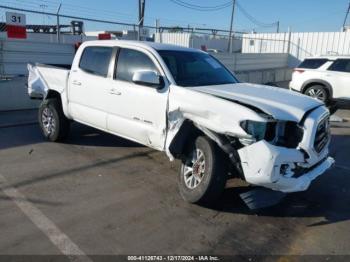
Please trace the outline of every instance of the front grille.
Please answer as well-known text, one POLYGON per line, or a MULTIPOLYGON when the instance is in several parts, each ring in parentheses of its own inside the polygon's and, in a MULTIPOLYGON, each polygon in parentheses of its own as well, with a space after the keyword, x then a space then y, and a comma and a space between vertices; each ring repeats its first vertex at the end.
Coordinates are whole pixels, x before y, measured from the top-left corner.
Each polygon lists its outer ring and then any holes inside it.
POLYGON ((319 153, 324 149, 328 142, 330 138, 330 134, 329 117, 326 117, 322 119, 318 125, 315 136, 314 145, 314 147, 317 153, 319 153))

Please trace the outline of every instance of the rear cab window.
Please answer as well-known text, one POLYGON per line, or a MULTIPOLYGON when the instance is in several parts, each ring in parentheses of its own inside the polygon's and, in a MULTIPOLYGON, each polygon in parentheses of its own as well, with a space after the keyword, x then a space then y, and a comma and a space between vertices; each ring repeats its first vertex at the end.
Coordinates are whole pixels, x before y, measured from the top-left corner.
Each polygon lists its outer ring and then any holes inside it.
POLYGON ((328 59, 324 59, 318 58, 320 59, 305 59, 298 67, 298 68, 313 69, 317 69, 324 65, 327 61, 328 63, 328 59))
POLYGON ((82 54, 79 65, 79 68, 88 73, 104 77, 107 77, 109 67, 112 55, 113 49, 112 47, 111 47, 90 46, 85 48, 82 54))
POLYGON ((345 72, 350 73, 350 59, 338 59, 333 62, 333 64, 327 69, 330 71, 345 72))

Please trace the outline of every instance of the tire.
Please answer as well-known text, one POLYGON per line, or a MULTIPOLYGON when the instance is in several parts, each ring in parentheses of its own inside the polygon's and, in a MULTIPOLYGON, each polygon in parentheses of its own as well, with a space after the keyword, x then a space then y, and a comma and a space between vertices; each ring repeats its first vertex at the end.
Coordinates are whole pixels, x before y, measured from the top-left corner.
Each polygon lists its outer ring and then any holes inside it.
POLYGON ((304 94, 317 99, 325 103, 326 104, 328 103, 330 98, 329 95, 329 94, 325 87, 321 85, 314 85, 310 87, 309 87, 305 90, 304 94))
POLYGON ((51 98, 49 99, 45 99, 41 104, 39 108, 38 117, 40 126, 44 137, 50 141, 55 142, 60 141, 67 137, 70 128, 70 124, 69 120, 65 117, 59 100, 55 98, 51 98))
POLYGON ((188 148, 185 159, 183 160, 179 174, 178 182, 180 194, 185 201, 208 206, 213 204, 217 200, 224 190, 228 174, 228 164, 226 155, 223 152, 212 140, 205 136, 200 136, 195 139, 194 143, 188 148), (194 169, 197 170, 195 174, 193 173, 194 169))

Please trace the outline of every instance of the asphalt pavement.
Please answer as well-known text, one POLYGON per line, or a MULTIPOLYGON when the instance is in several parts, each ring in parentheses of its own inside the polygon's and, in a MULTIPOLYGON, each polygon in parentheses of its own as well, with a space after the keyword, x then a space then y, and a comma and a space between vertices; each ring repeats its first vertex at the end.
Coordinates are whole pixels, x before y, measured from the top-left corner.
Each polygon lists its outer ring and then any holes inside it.
POLYGON ((346 121, 332 124, 331 154, 336 160, 335 167, 315 181, 308 191, 291 194, 277 206, 257 211, 250 211, 238 196, 247 189, 247 185, 237 180, 230 180, 222 197, 215 208, 206 208, 185 203, 179 195, 176 183, 179 163, 169 161, 164 154, 106 133, 74 123, 69 139, 64 143, 50 143, 43 139, 35 119, 35 111, 28 120, 29 112, 18 113, 17 119, 28 119, 24 121, 7 121, 0 130, 0 255, 49 255, 70 254, 82 256, 99 255, 137 254, 152 255, 166 254, 259 255, 350 255, 350 111, 342 110, 337 113, 346 121))

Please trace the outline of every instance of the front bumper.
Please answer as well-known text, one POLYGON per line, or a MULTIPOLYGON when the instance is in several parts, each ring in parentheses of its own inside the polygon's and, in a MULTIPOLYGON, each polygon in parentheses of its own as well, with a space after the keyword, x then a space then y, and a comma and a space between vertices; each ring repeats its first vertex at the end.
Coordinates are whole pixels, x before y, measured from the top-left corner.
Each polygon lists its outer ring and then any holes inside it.
MULTIPOLYGON (((303 191, 307 190, 313 180, 322 174, 334 164, 334 159, 330 157, 320 159, 316 164, 303 174, 297 177, 294 171, 297 166, 301 166, 305 161, 305 156, 299 149, 290 149, 282 147, 274 146, 263 140, 249 146, 243 148, 238 151, 241 161, 241 163, 245 178, 247 182, 256 185, 265 187, 274 190, 288 193, 293 192, 303 191)), ((325 154, 328 154, 328 149, 326 149, 325 154)))
POLYGON ((332 167, 335 162, 335 160, 331 157, 329 157, 323 161, 318 165, 314 168, 312 169, 308 172, 297 178, 292 178, 280 177, 275 186, 277 186, 275 190, 281 191, 286 193, 303 191, 307 190, 313 180, 314 180, 321 175, 327 170, 332 167))
POLYGON ((264 140, 242 148, 238 150, 242 167, 246 181, 252 184, 266 187, 277 191, 288 192, 296 192, 306 190, 310 185, 311 181, 318 177, 333 165, 334 159, 328 156, 329 152, 328 149, 330 141, 330 134, 329 125, 325 124, 329 115, 328 111, 325 107, 321 106, 308 113, 305 119, 300 123, 304 131, 304 135, 297 148, 288 148, 273 145, 264 140))

